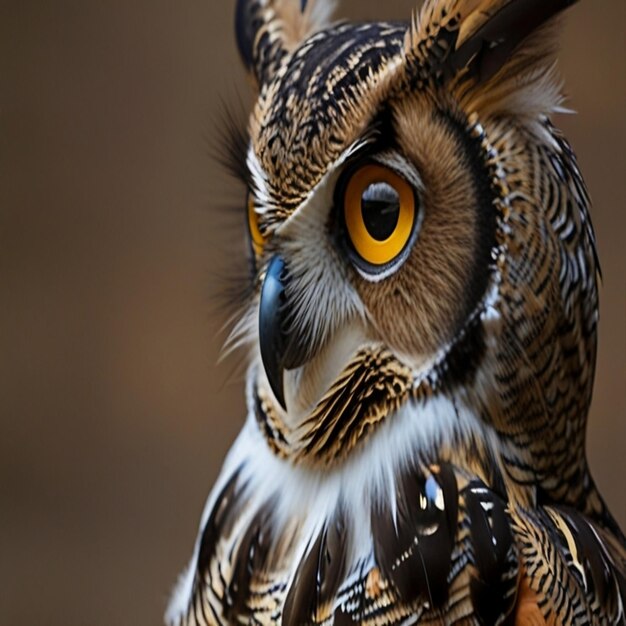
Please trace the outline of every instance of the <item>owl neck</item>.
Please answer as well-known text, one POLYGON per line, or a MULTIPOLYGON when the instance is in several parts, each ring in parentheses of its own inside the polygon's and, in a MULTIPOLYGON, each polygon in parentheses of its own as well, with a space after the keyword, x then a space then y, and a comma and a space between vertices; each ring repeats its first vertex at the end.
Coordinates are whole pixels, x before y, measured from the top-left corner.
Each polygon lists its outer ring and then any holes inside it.
MULTIPOLYGON (((353 437, 345 437, 345 448, 314 446, 311 441, 311 431, 303 427, 289 430, 269 399, 253 381, 248 387, 249 415, 247 429, 259 440, 255 450, 263 449, 265 461, 272 463, 284 475, 299 476, 322 488, 324 484, 339 486, 342 492, 364 495, 387 491, 408 464, 426 467, 441 463, 451 463, 469 475, 479 478, 496 490, 504 493, 506 489, 500 466, 499 441, 493 429, 482 421, 465 399, 452 393, 435 393, 422 387, 421 393, 413 393, 399 406, 383 416, 376 414, 369 422, 359 424, 353 437), (325 450, 325 454, 315 454, 320 450, 325 450), (353 487, 361 484, 361 491, 353 487)), ((330 431, 319 435, 316 429, 313 433, 316 441, 325 442, 334 435, 330 431)), ((339 416, 334 416, 327 428, 338 432, 339 416)), ((520 499, 528 501, 531 495, 519 493, 520 499)))

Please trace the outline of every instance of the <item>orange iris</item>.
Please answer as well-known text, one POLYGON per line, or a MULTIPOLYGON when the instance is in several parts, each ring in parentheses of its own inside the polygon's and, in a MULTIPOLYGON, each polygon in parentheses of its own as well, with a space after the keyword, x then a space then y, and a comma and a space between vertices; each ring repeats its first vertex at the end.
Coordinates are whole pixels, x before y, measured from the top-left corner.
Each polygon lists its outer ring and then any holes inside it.
POLYGON ((369 163, 359 168, 351 177, 345 189, 344 198, 344 212, 346 228, 354 249, 369 264, 379 266, 393 261, 404 249, 412 234, 416 212, 416 202, 413 188, 407 181, 390 169, 381 165, 369 163))
POLYGON ((248 216, 248 224, 251 241, 254 252, 258 257, 262 254, 265 243, 265 239, 259 227, 259 216, 255 209, 254 201, 252 195, 249 195, 248 200, 248 206, 247 210, 248 216))

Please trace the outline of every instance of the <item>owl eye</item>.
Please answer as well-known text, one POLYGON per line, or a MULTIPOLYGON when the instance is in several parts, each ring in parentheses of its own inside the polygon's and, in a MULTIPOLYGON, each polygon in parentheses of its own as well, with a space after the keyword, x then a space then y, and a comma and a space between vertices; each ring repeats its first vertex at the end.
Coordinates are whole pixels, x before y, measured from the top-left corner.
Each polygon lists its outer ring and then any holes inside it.
POLYGON ((256 211, 253 196, 249 193, 247 204, 247 216, 248 226, 252 248, 256 256, 260 256, 262 254, 265 243, 265 239, 259 227, 259 217, 256 211))
POLYGON ((413 233, 416 220, 416 197, 412 186, 400 176, 390 169, 378 164, 367 164, 353 172, 344 188, 343 204, 345 225, 348 237, 353 248, 361 259, 371 266, 382 266, 391 263, 404 251, 413 233))

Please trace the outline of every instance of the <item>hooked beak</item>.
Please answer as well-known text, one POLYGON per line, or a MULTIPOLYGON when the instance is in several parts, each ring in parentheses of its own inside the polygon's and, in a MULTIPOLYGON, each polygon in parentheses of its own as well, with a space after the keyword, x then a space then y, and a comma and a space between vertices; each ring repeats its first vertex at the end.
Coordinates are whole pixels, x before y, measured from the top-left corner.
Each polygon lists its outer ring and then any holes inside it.
POLYGON ((283 379, 285 369, 293 369, 303 364, 307 359, 307 349, 289 329, 292 325, 291 314, 286 291, 289 280, 286 264, 280 255, 276 255, 271 260, 268 266, 261 291, 259 310, 259 337, 261 357, 268 381, 277 400, 283 409, 286 410, 283 379))

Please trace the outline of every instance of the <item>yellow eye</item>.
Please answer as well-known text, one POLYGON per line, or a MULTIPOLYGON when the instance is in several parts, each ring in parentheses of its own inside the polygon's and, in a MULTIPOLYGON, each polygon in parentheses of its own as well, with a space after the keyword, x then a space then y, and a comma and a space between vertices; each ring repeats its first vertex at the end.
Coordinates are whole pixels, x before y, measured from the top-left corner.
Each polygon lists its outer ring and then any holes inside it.
POLYGON ((360 257, 368 264, 378 266, 390 263, 403 251, 413 233, 416 215, 416 200, 414 190, 409 183, 389 168, 376 164, 367 164, 356 170, 346 185, 343 200, 345 225, 352 245, 360 257))
POLYGON ((252 247, 256 256, 260 256, 262 254, 265 243, 265 239, 259 227, 259 218, 255 208, 254 201, 252 195, 249 195, 248 200, 248 206, 247 210, 248 224, 252 247))

